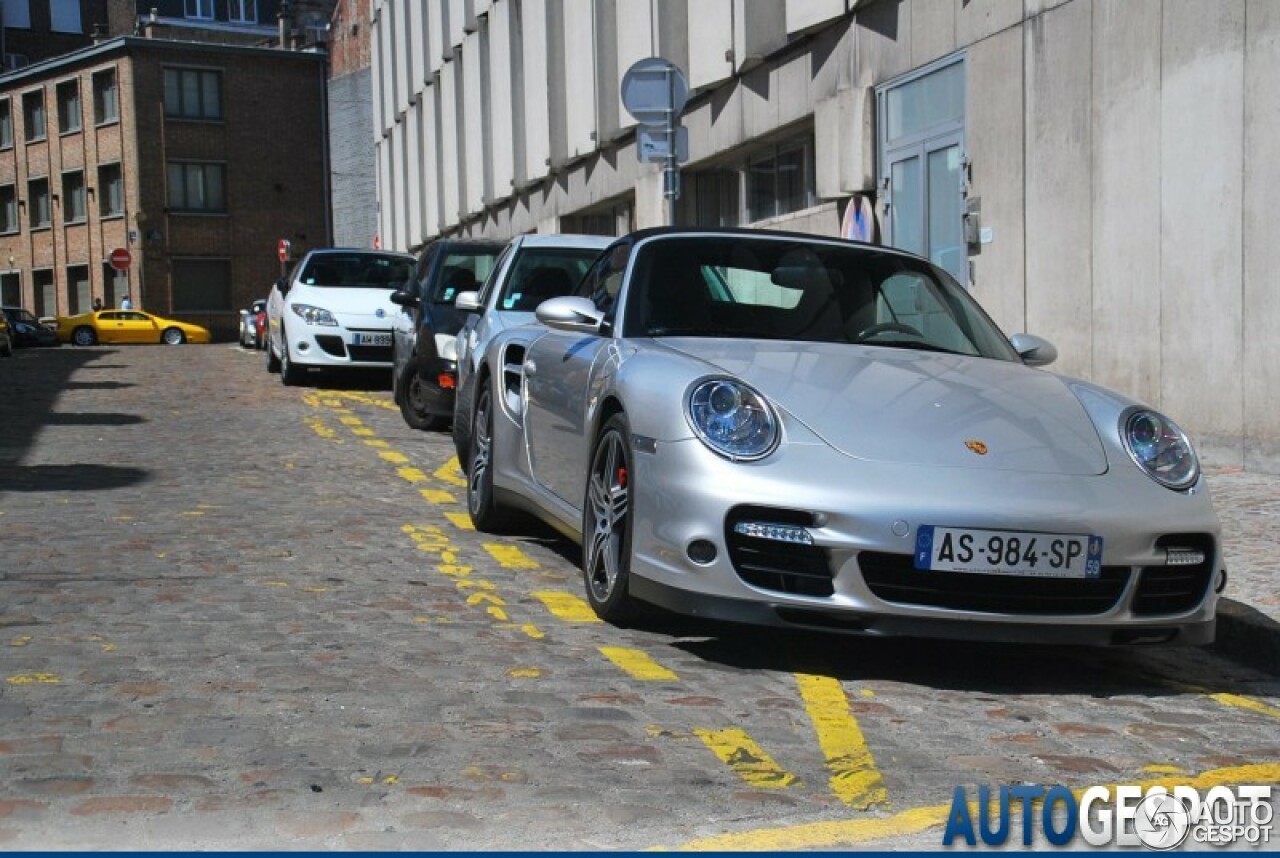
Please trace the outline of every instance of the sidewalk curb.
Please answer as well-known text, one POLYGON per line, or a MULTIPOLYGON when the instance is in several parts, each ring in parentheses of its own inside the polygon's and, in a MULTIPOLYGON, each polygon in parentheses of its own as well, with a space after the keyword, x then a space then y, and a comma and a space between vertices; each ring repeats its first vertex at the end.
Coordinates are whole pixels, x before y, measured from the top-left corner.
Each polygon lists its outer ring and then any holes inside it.
POLYGON ((1275 675, 1280 675, 1280 624, 1256 609, 1231 599, 1223 598, 1218 602, 1217 613, 1216 640, 1211 648, 1221 655, 1275 675))

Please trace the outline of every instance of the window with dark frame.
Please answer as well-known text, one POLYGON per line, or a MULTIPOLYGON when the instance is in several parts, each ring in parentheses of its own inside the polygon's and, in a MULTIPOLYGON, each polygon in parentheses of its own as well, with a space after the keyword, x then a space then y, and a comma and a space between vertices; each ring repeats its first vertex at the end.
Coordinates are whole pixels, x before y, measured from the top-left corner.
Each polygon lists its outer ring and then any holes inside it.
POLYGON ((88 265, 73 265, 67 267, 67 295, 69 310, 71 315, 87 312, 91 309, 92 295, 88 265))
POLYGON ((221 90, 221 72, 214 70, 174 68, 165 68, 164 73, 164 100, 166 116, 187 119, 218 120, 222 118, 221 90))
POLYGON ((19 231, 20 225, 18 220, 16 186, 12 184, 0 186, 0 233, 10 233, 19 231))
POLYGON ((173 290, 173 311, 178 312, 191 312, 232 310, 231 293, 231 267, 229 259, 173 259, 171 263, 173 290))
POLYGON ((28 187, 29 224, 32 229, 47 227, 51 225, 51 204, 48 177, 29 180, 28 187))
POLYGON ((185 17, 193 19, 211 20, 215 18, 213 0, 185 0, 185 17))
POLYGON ((119 215, 123 213, 124 209, 122 171, 120 163, 100 165, 98 171, 97 195, 99 207, 99 214, 104 217, 119 215))
POLYGON ((59 132, 63 134, 80 131, 82 127, 79 81, 71 80, 57 84, 56 91, 59 132))
POLYGON ((7 149, 13 147, 13 135, 12 106, 10 98, 4 98, 0 100, 0 149, 7 149))
POLYGON ((225 188, 225 164, 170 162, 168 166, 168 203, 171 211, 197 213, 226 211, 225 188))
POLYGON ((257 0, 228 0, 229 10, 229 20, 234 23, 247 23, 251 24, 258 23, 257 0))
POLYGON ((53 269, 43 269, 33 270, 32 277, 35 304, 34 311, 37 317, 57 315, 57 304, 53 269))
POLYGON ((95 73, 92 78, 93 84, 95 124, 100 125, 117 121, 119 116, 118 94, 115 69, 107 69, 95 73))
POLYGON ((47 136, 44 96, 43 90, 36 90, 23 94, 24 125, 24 140, 29 143, 44 140, 47 136))
POLYGON ((83 171, 78 170, 63 173, 62 180, 63 223, 71 223, 82 222, 87 219, 87 210, 85 184, 83 171))

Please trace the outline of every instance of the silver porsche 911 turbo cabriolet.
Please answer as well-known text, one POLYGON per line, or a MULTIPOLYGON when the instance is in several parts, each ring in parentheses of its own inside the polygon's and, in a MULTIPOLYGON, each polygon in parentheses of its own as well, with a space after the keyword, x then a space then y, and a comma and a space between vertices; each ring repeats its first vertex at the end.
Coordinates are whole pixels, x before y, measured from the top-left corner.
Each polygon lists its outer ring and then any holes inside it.
POLYGON ((481 531, 508 528, 515 509, 535 514, 581 544, 586 596, 599 617, 625 623, 641 602, 707 618, 868 634, 1085 644, 1206 643, 1213 639, 1216 592, 1225 581, 1218 524, 1194 450, 1177 424, 1151 408, 1096 385, 1038 369, 1057 357, 1052 344, 1027 334, 1006 337, 951 276, 921 258, 886 248, 792 234, 729 230, 655 230, 624 236, 603 254, 574 293, 539 305, 536 324, 505 331, 488 345, 479 371, 467 468, 469 514, 481 531))

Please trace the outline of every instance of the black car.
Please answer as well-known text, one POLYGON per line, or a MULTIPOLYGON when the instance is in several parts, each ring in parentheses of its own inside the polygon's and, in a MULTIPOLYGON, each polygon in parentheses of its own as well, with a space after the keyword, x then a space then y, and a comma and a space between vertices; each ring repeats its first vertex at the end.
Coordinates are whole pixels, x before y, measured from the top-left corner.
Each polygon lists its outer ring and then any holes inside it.
POLYGON ((28 310, 18 307, 0 307, 0 311, 6 316, 13 347, 25 347, 42 346, 55 347, 59 345, 56 333, 51 329, 41 324, 35 315, 28 310))
POLYGON ((428 245, 420 254, 413 278, 406 287, 392 294, 391 300, 403 309, 393 320, 393 395, 407 424, 414 428, 428 430, 444 429, 452 418, 457 377, 456 337, 467 316, 453 305, 457 295, 467 291, 476 291, 496 266, 496 261, 507 242, 482 239, 442 239, 428 245))

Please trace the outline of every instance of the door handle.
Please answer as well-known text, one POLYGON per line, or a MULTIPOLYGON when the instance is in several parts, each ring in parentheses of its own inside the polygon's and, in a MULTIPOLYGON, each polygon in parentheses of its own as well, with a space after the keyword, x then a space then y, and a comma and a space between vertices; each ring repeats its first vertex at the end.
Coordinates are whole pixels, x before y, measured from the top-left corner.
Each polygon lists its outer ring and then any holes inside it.
POLYGON ((526 376, 532 376, 536 375, 537 365, 533 360, 529 359, 524 362, 522 366, 522 370, 526 376))

